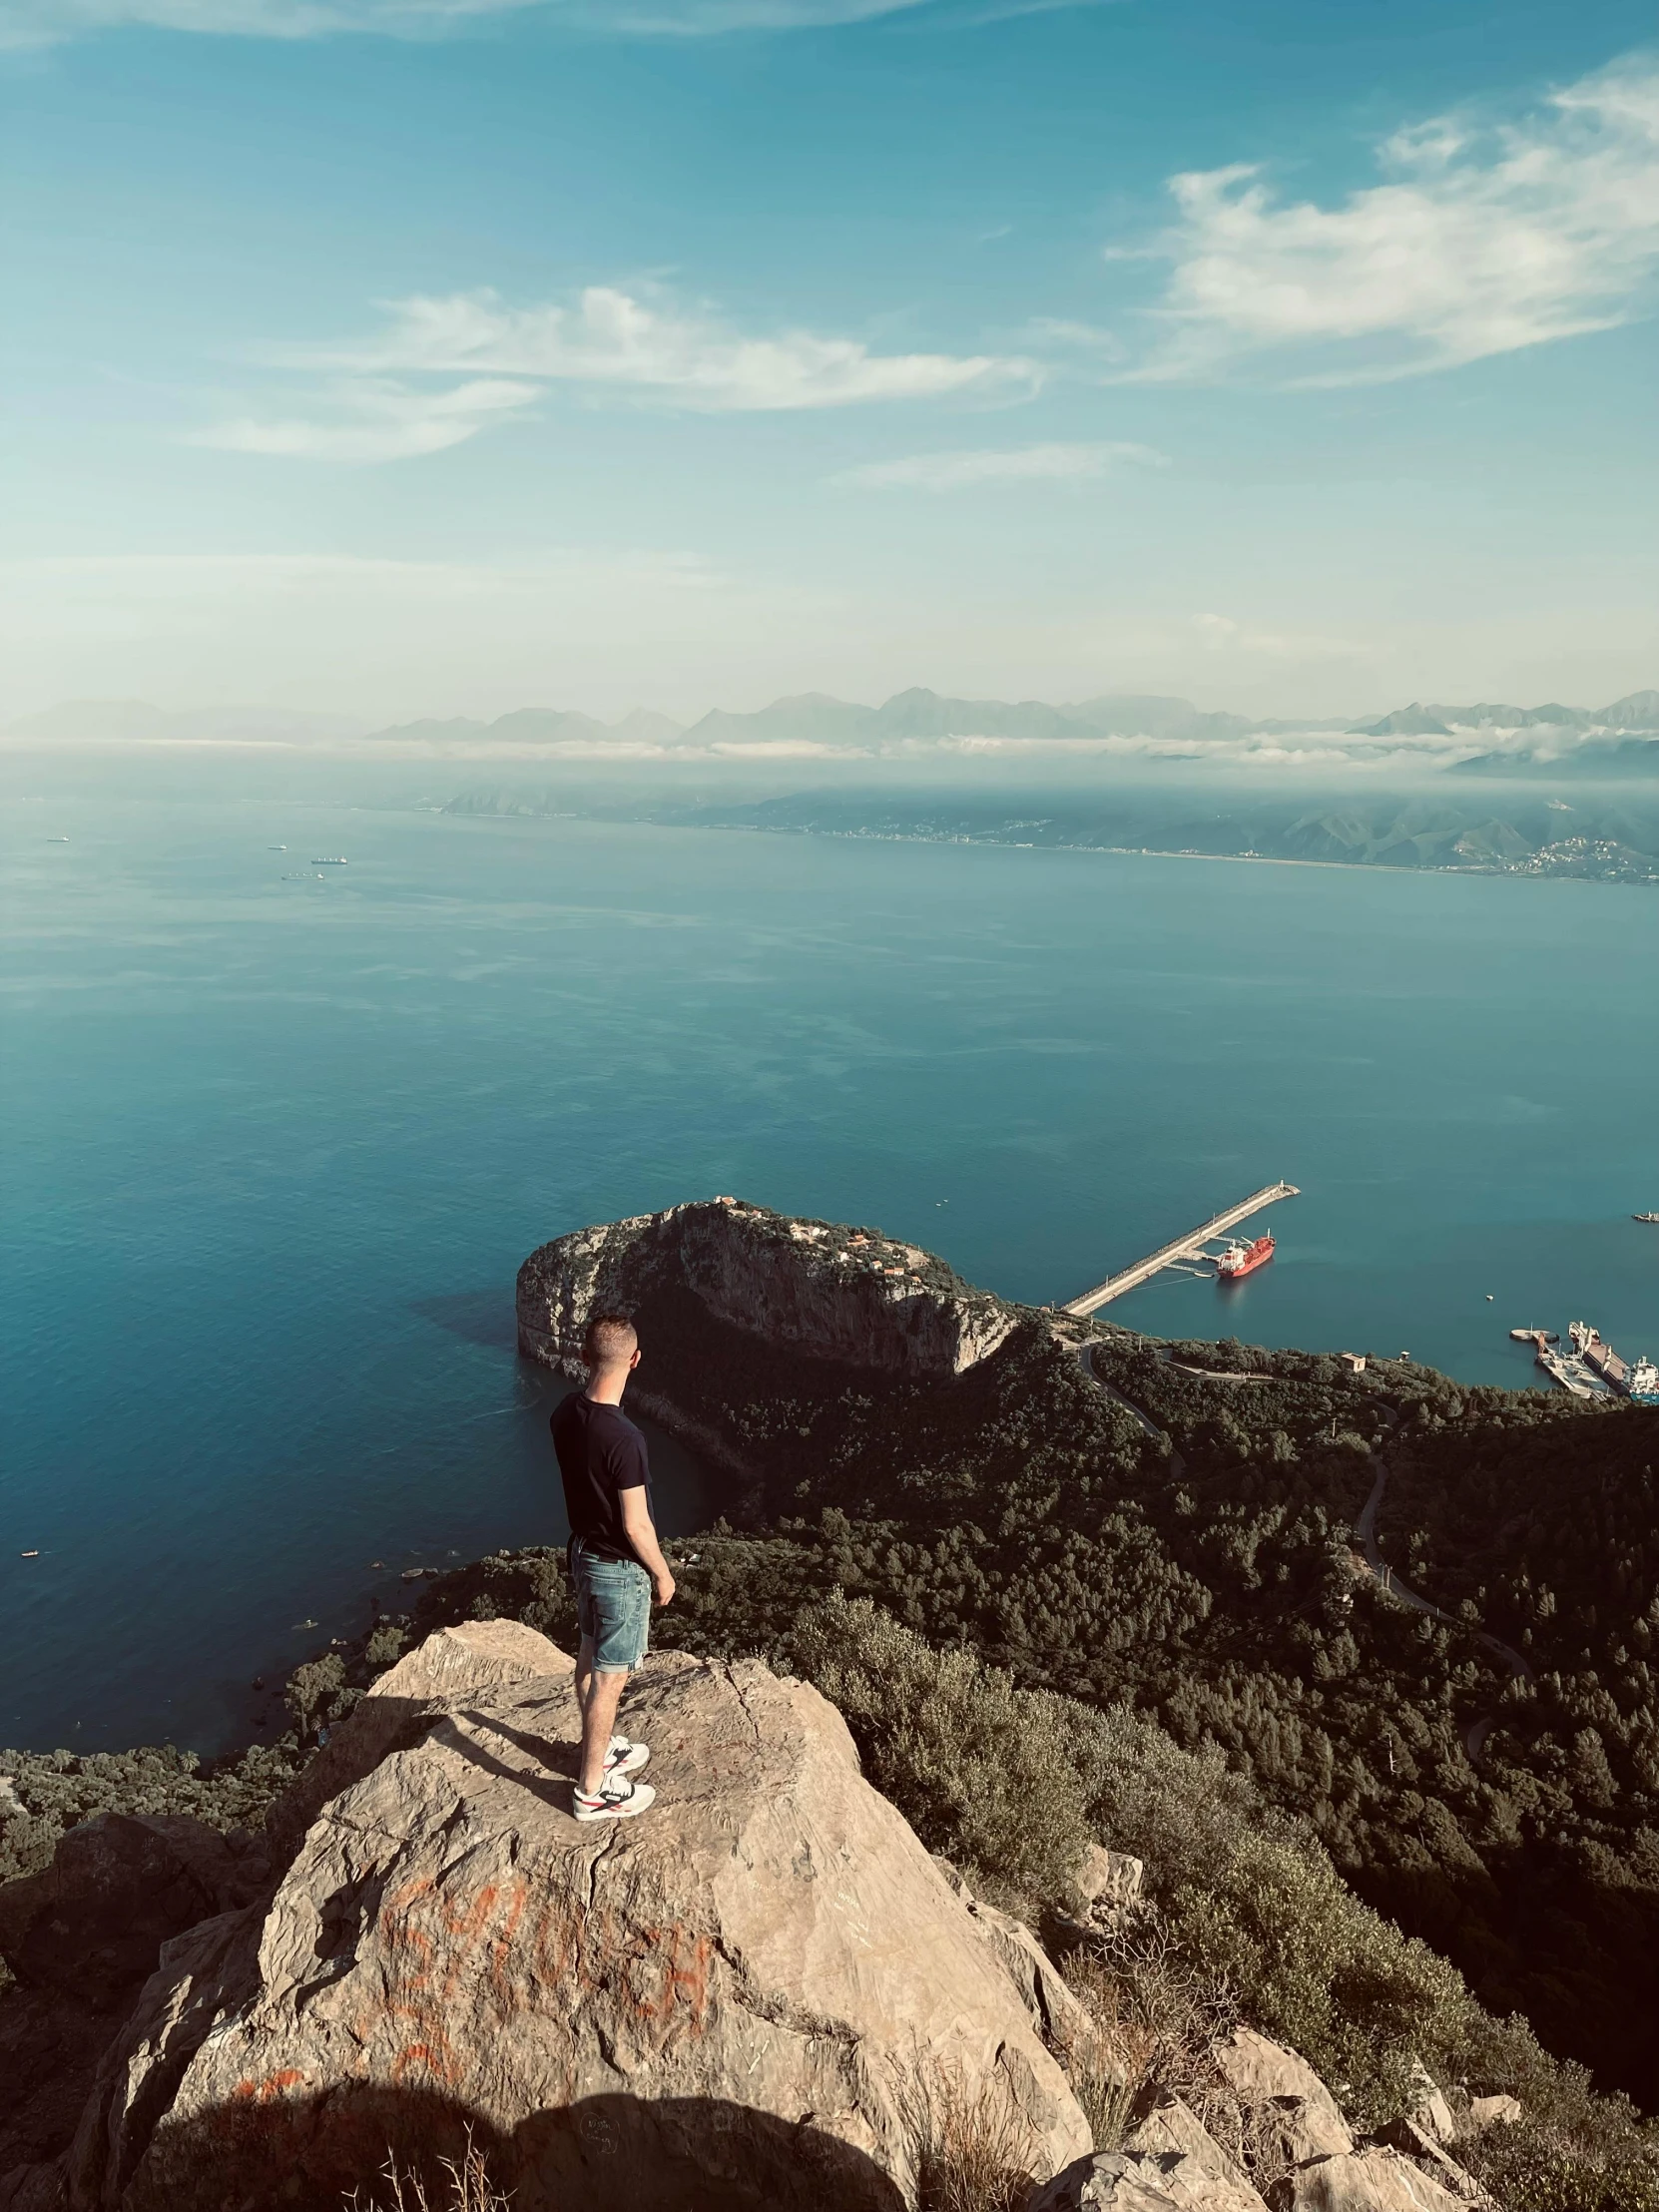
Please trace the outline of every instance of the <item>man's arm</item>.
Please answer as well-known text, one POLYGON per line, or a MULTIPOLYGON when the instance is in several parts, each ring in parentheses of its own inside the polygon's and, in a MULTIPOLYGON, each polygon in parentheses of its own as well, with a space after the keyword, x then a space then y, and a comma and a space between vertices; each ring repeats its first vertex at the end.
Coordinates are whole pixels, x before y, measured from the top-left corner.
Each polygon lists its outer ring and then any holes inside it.
POLYGON ((643 1485, 633 1485, 619 1491, 618 1496, 624 1530, 635 1554, 651 1575, 656 1601, 659 1607, 668 1605, 675 1593, 675 1579, 661 1550, 647 1501, 647 1492, 643 1485))

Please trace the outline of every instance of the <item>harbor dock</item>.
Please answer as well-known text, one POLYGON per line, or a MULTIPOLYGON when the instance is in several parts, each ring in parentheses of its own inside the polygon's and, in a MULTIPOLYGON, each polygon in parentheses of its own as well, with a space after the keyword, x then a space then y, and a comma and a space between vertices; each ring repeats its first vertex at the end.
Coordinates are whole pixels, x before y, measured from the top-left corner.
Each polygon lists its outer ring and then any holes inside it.
POLYGON ((1230 1230, 1269 1205, 1300 1193, 1298 1187, 1282 1182, 1263 1189, 1132 1266, 1106 1279, 1103 1283, 1060 1308, 1065 1313, 1083 1319, 1176 1263, 1201 1257, 1207 1241, 1230 1230))

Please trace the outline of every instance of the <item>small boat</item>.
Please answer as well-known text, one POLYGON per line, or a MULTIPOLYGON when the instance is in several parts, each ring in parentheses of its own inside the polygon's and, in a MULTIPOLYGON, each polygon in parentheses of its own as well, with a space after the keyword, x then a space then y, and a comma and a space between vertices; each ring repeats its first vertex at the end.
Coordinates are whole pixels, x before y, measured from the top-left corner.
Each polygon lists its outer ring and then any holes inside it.
POLYGON ((33 1559, 40 1557, 40 1551, 37 1549, 31 1549, 20 1552, 20 1557, 24 1559, 33 1559))
POLYGON ((1518 1342, 1533 1342, 1539 1349, 1559 1343, 1559 1334, 1538 1328, 1512 1328, 1509 1333, 1511 1340, 1518 1342))
POLYGON ((335 856, 313 856, 311 863, 312 866, 348 865, 346 856, 337 855, 335 856))
POLYGON ((1633 1214, 1631 1218, 1637 1222, 1649 1224, 1659 1224, 1659 1212, 1642 1212, 1633 1214))
POLYGON ((48 837, 46 841, 61 843, 66 844, 72 840, 66 835, 56 835, 48 837))
POLYGON ((278 852, 284 852, 288 849, 285 844, 275 844, 268 847, 269 850, 278 852))
POLYGON ((1276 1248, 1275 1240, 1271 1234, 1266 1234, 1247 1246, 1237 1239, 1231 1240, 1216 1262, 1218 1280, 1225 1282, 1237 1281, 1250 1274, 1273 1258, 1276 1248))

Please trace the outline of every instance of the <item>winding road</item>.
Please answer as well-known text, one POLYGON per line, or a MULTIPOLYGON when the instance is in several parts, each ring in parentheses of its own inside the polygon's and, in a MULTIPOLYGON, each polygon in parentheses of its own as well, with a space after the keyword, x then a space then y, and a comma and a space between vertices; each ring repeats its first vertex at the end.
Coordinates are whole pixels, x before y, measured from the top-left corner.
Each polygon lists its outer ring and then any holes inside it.
MULTIPOLYGON (((1356 1523, 1366 1569, 1383 1593, 1415 1611, 1459 1629, 1466 1625, 1413 1590, 1383 1561, 1376 1535, 1377 1518, 1386 1487, 1389 1472, 1386 1462, 1378 1455, 1376 1481, 1356 1523)), ((1146 1434, 1169 1447, 1171 1473, 1178 1478, 1185 1473, 1185 1461, 1166 1430, 1159 1428, 1143 1410, 1102 1378, 1095 1367, 1090 1343, 1075 1347, 1082 1372, 1113 1402, 1130 1415, 1146 1434)), ((1535 1671, 1521 1652, 1480 1629, 1474 1638, 1501 1661, 1512 1674, 1529 1683, 1535 1679, 1535 1671)), ((1498 1717, 1490 1712, 1477 1718, 1464 1730, 1463 1743, 1472 1764, 1478 1764, 1485 1743, 1498 1717)), ((1267 1382, 1273 1378, 1211 1373, 1171 1362, 1182 1374, 1217 1382, 1267 1382)))

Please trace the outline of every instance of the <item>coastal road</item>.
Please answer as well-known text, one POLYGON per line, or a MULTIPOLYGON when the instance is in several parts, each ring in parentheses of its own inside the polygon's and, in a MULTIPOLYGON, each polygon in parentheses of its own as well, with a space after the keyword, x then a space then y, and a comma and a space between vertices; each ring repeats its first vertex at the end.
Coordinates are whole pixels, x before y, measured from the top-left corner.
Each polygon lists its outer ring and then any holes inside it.
POLYGON ((1166 1431, 1157 1426, 1143 1410, 1101 1377, 1094 1365, 1091 1344, 1085 1343, 1076 1347, 1080 1368, 1089 1381, 1108 1398, 1131 1416, 1148 1436, 1168 1446, 1170 1457, 1170 1471, 1178 1480, 1185 1472, 1185 1460, 1166 1431))
MULTIPOLYGON (((1376 1535, 1376 1521, 1388 1479, 1387 1464, 1379 1459, 1377 1477, 1357 1525, 1368 1570, 1384 1592, 1410 1608, 1456 1628, 1466 1625, 1420 1595, 1396 1575, 1382 1557, 1376 1535)), ((1535 1678, 1532 1666, 1519 1651, 1484 1631, 1475 1631, 1476 1640, 1502 1661, 1515 1676, 1530 1683, 1535 1678)), ((1498 1716, 1489 1713, 1473 1721, 1464 1732, 1464 1747, 1472 1763, 1477 1763, 1486 1740, 1498 1716)))
MULTIPOLYGON (((1386 1462, 1378 1457, 1375 1482, 1357 1523, 1366 1569, 1383 1592, 1415 1611, 1459 1629, 1465 1625, 1405 1584, 1382 1559, 1376 1535, 1377 1517, 1386 1488, 1388 1473, 1386 1462)), ((1157 1426, 1146 1412, 1101 1377, 1094 1365, 1090 1343, 1075 1347, 1081 1371, 1105 1396, 1129 1414, 1147 1435, 1169 1447, 1171 1474, 1178 1479, 1185 1473, 1185 1460, 1166 1431, 1157 1426)), ((1503 1662, 1513 1674, 1529 1683, 1534 1679, 1534 1669, 1519 1651, 1484 1631, 1476 1631, 1476 1640, 1503 1662)), ((1483 1747, 1497 1719, 1494 1713, 1477 1717, 1464 1731, 1464 1747, 1472 1763, 1478 1764, 1483 1747)), ((1273 1378, 1210 1373, 1170 1362, 1184 1374, 1216 1382, 1267 1382, 1273 1378)))

